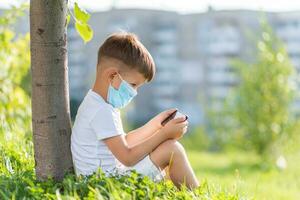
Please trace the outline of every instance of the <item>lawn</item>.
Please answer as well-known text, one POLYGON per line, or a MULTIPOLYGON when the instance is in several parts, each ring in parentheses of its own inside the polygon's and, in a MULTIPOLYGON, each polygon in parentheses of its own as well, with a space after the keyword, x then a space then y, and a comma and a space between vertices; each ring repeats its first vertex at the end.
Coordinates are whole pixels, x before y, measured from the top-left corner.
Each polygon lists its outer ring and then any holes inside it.
POLYGON ((201 187, 191 192, 185 190, 179 191, 170 182, 154 183, 147 178, 143 178, 134 174, 130 177, 112 178, 107 178, 100 174, 95 174, 87 179, 77 178, 72 174, 67 175, 62 182, 57 182, 50 180, 43 182, 38 182, 34 174, 34 166, 33 151, 31 137, 24 137, 24 135, 8 135, 0 139, 0 199, 176 199, 235 200, 256 199, 261 200, 268 199, 272 200, 281 199, 299 199, 300 195, 300 168, 299 164, 300 150, 293 150, 286 156, 288 165, 286 169, 282 171, 276 168, 268 168, 261 161, 259 157, 253 153, 235 150, 235 151, 213 153, 205 151, 187 150, 187 153, 198 178, 201 182, 201 187))
POLYGON ((266 199, 274 200, 279 199, 300 199, 300 168, 299 164, 300 155, 300 151, 296 151, 287 155, 287 162, 288 164, 287 169, 282 171, 276 168, 271 169, 267 169, 257 156, 254 153, 233 151, 228 153, 216 153, 200 152, 191 150, 187 150, 188 156, 199 180, 207 180, 209 184, 220 186, 228 191, 252 198, 261 200, 266 199))
POLYGON ((133 172, 131 176, 111 177, 105 177, 101 171, 89 177, 75 177, 74 173, 67 174, 63 180, 58 182, 50 179, 43 182, 37 181, 34 171, 33 144, 29 135, 3 133, 0 132, 0 199, 6 200, 15 199, 89 199, 114 199, 118 200, 125 199, 150 199, 163 199, 194 200, 192 199, 208 200, 212 199, 217 200, 230 200, 247 199, 237 191, 228 191, 218 186, 218 183, 202 181, 201 186, 189 192, 186 188, 179 190, 169 181, 165 181, 158 183, 154 183, 147 177, 143 177, 133 172))

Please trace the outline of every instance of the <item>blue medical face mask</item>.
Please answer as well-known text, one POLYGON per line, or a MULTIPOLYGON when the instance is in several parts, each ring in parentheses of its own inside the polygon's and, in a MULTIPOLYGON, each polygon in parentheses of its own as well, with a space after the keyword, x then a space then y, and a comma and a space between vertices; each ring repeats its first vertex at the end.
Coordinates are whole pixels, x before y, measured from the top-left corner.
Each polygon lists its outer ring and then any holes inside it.
POLYGON ((108 94, 107 101, 115 108, 122 108, 129 104, 132 99, 137 95, 137 92, 129 83, 122 79, 122 81, 120 85, 118 90, 116 89, 110 84, 108 90, 108 94))

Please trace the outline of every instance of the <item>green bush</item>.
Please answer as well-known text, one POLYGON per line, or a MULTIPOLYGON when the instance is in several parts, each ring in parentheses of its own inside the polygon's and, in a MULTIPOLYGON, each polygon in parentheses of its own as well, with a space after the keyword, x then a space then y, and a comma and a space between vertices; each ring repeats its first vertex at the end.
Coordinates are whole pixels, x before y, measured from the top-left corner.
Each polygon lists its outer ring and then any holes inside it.
POLYGON ((284 47, 271 30, 267 24, 263 24, 262 29, 262 37, 257 46, 258 53, 257 62, 249 66, 249 64, 242 64, 238 71, 241 79, 241 83, 237 90, 236 101, 236 115, 239 123, 244 131, 245 136, 248 140, 251 146, 260 154, 267 153, 271 150, 273 144, 284 134, 286 134, 286 129, 289 124, 289 108, 291 105, 293 86, 290 79, 294 69, 290 62, 286 51, 284 47))
POLYGON ((254 62, 246 62, 234 59, 233 63, 239 82, 238 86, 232 91, 224 105, 224 109, 213 118, 215 121, 215 130, 218 134, 218 139, 219 143, 230 143, 246 149, 251 149, 255 151, 264 158, 269 159, 278 153, 278 144, 286 135, 290 135, 293 124, 291 105, 296 87, 294 76, 295 69, 290 61, 284 45, 277 37, 265 20, 262 20, 260 32, 256 50, 257 54, 254 62))

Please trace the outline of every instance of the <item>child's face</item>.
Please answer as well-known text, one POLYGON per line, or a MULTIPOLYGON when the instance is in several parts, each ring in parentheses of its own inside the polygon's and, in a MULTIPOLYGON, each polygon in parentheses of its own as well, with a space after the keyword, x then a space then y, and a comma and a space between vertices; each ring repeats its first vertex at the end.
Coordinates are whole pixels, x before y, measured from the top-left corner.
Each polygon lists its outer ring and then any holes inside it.
POLYGON ((121 73, 123 72, 113 72, 111 78, 111 82, 112 86, 116 89, 118 89, 122 81, 122 79, 126 81, 129 84, 136 90, 143 85, 146 81, 145 77, 141 73, 136 70, 133 69, 128 71, 121 73))

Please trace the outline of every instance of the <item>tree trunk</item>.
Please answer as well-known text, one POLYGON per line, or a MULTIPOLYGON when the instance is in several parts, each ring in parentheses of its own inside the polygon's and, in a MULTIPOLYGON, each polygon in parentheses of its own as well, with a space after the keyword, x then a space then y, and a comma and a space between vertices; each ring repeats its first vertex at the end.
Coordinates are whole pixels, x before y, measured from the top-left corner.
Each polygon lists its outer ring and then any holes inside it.
POLYGON ((70 149, 70 143, 71 127, 69 101, 68 78, 66 28, 67 0, 30 0, 30 37, 31 59, 32 85, 32 121, 35 162, 36 175, 39 180, 43 180, 50 176, 59 181, 63 177, 64 173, 72 168, 72 161, 70 149))

